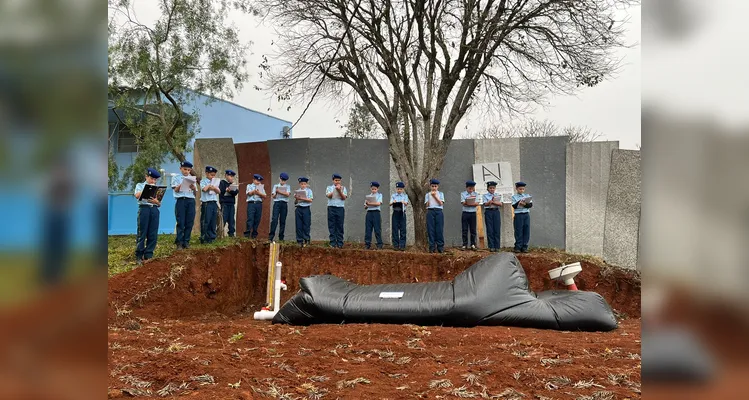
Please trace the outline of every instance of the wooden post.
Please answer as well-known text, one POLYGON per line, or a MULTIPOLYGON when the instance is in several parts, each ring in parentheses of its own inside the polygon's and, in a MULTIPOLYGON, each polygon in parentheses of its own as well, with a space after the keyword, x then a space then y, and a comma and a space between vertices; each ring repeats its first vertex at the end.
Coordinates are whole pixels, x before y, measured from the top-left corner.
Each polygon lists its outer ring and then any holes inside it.
POLYGON ((477 226, 478 244, 478 248, 486 248, 486 244, 484 226, 482 209, 483 205, 477 205, 477 226))

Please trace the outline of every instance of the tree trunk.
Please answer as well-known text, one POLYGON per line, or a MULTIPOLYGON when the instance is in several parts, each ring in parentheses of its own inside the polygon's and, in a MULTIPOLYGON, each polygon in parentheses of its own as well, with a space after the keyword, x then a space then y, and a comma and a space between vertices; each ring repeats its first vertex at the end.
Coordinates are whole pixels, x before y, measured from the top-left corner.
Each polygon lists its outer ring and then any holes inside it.
POLYGON ((415 243, 416 248, 427 249, 428 239, 427 241, 426 220, 426 209, 423 203, 424 197, 426 193, 424 189, 418 186, 416 187, 412 187, 409 195, 409 199, 412 205, 412 211, 414 219, 414 225, 411 229, 414 231, 415 243))
POLYGON ((426 226, 426 210, 421 203, 419 206, 413 208, 414 224, 414 228, 415 246, 420 249, 425 250, 427 249, 428 241, 426 226))

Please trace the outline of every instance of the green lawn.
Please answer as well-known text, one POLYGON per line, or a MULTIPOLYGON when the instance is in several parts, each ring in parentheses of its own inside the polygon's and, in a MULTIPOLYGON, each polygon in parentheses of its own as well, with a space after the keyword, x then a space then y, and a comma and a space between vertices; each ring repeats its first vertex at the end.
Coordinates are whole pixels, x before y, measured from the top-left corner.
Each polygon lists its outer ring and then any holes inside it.
MULTIPOLYGON (((116 274, 129 271, 137 266, 134 253, 136 244, 136 235, 123 235, 121 236, 108 236, 108 269, 110 277, 116 274)), ((155 251, 154 258, 167 257, 176 251, 175 238, 175 234, 160 234, 158 238, 157 246, 155 251)), ((196 235, 192 235, 190 245, 190 249, 202 249, 219 248, 236 243, 250 240, 242 237, 231 238, 227 237, 217 240, 210 244, 200 244, 199 239, 196 235)))

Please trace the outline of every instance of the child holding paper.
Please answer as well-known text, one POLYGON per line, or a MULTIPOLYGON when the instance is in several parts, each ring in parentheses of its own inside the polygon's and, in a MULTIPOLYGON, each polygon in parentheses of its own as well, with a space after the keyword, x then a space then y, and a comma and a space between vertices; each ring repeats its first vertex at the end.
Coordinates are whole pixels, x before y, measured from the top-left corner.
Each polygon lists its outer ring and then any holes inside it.
POLYGON ((145 182, 138 183, 135 187, 134 196, 138 201, 137 238, 135 255, 137 264, 141 264, 145 260, 152 258, 157 244, 160 212, 159 211, 160 202, 157 197, 144 198, 143 193, 146 185, 155 185, 157 180, 161 176, 159 172, 152 168, 148 168, 145 177, 145 182))
POLYGON ((378 192, 380 184, 374 180, 371 184, 371 191, 370 195, 366 196, 365 203, 366 214, 365 225, 365 248, 370 250, 372 238, 372 231, 374 230, 378 250, 383 248, 383 243, 381 233, 381 214, 382 194, 378 192))
POLYGON ((313 198, 313 192, 308 186, 308 177, 299 177, 298 180, 300 187, 295 193, 295 208, 296 240, 301 247, 305 247, 310 244, 311 221, 311 212, 310 208, 313 198))
POLYGON ((286 220, 288 208, 288 201, 291 189, 287 182, 289 178, 288 173, 282 172, 279 177, 279 183, 274 185, 271 196, 273 200, 272 216, 269 235, 269 243, 274 240, 277 225, 279 228, 279 240, 283 241, 284 239, 286 220))
POLYGON ((244 233, 244 237, 250 237, 254 240, 258 235, 258 229, 262 215, 262 201, 267 197, 263 184, 260 182, 265 179, 259 174, 253 174, 253 183, 247 186, 247 214, 246 229, 244 233))
POLYGON ((328 224, 330 244, 332 248, 343 248, 344 242, 345 201, 349 195, 346 187, 342 185, 342 176, 334 172, 332 176, 332 184, 326 188, 326 196, 328 199, 328 224))
POLYGON ((470 180, 466 182, 466 191, 461 192, 462 215, 461 219, 462 227, 462 249, 465 250, 469 248, 468 235, 470 230, 470 249, 476 250, 477 238, 477 217, 476 215, 478 202, 477 199, 477 194, 475 191, 476 182, 470 180))
POLYGON ((444 193, 438 190, 440 181, 434 178, 430 180, 430 192, 425 195, 424 203, 427 208, 427 229, 429 245, 429 253, 437 252, 442 254, 444 250, 444 218, 443 211, 445 199, 444 193))
POLYGON ((178 249, 184 249, 188 248, 195 217, 195 194, 197 191, 195 177, 191 175, 193 164, 188 161, 183 161, 180 165, 180 169, 181 175, 177 175, 173 176, 171 183, 176 201, 175 209, 176 227, 176 234, 175 243, 178 249))
POLYGON ((500 195, 496 193, 497 182, 491 181, 486 183, 488 193, 483 195, 483 200, 484 218, 486 225, 486 235, 490 252, 498 252, 500 248, 501 224, 501 215, 500 211, 502 206, 502 200, 500 195))
POLYGON ((390 205, 393 209, 391 224, 392 234, 392 244, 394 249, 403 251, 406 247, 406 240, 407 236, 406 225, 406 207, 408 204, 408 196, 404 192, 405 185, 404 182, 396 182, 396 192, 391 195, 390 205))
POLYGON ((236 174, 233 170, 229 169, 225 171, 225 179, 220 182, 220 205, 222 210, 223 220, 223 224, 228 224, 228 237, 235 237, 235 203, 238 192, 238 187, 234 181, 236 174))
POLYGON ((200 243, 212 243, 216 238, 217 219, 218 211, 218 199, 221 192, 219 187, 220 183, 215 177, 217 169, 211 166, 205 166, 205 177, 200 181, 201 191, 201 230, 200 243))
POLYGON ((514 238, 515 236, 514 252, 520 252, 527 253, 530 234, 530 209, 533 205, 531 196, 525 193, 526 183, 520 181, 515 184, 517 194, 512 195, 512 206, 514 210, 514 238))

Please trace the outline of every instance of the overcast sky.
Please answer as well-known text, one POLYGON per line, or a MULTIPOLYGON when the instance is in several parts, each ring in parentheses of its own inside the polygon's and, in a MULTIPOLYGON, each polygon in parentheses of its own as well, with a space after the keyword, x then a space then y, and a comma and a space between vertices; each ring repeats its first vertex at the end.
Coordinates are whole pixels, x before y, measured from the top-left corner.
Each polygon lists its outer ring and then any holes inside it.
MULTIPOLYGON (((620 50, 616 56, 623 59, 623 66, 617 76, 594 87, 582 89, 577 95, 550 98, 548 107, 536 110, 536 118, 552 120, 561 126, 572 125, 586 126, 603 134, 600 140, 619 140, 621 148, 634 149, 640 142, 640 110, 641 98, 640 83, 641 79, 640 34, 641 29, 640 6, 626 11, 630 19, 626 41, 633 44, 632 48, 620 50)), ((251 54, 246 55, 252 76, 244 89, 231 100, 236 103, 295 123, 306 104, 295 104, 287 111, 286 106, 271 100, 267 93, 258 91, 252 87, 258 83, 259 66, 263 54, 270 54, 274 49, 270 46, 276 37, 271 28, 260 23, 258 19, 236 12, 231 15, 233 21, 240 29, 240 39, 252 41, 251 54)), ((346 122, 348 109, 338 104, 315 102, 294 129, 293 137, 339 137, 343 131, 338 126, 346 122)), ((488 120, 469 113, 459 126, 456 136, 462 137, 489 124, 504 122, 488 120)), ((138 19, 143 23, 149 24, 160 15, 156 2, 141 0, 135 2, 138 19)))

